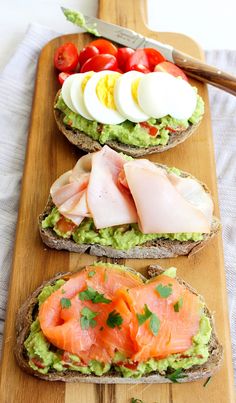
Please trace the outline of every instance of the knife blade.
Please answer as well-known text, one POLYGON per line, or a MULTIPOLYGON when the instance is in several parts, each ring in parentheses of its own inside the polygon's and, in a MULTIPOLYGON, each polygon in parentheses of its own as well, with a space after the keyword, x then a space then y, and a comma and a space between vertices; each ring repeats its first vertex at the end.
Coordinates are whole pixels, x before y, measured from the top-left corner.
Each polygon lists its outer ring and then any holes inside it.
POLYGON ((63 7, 61 7, 63 13, 67 19, 67 20, 93 34, 96 36, 101 36, 121 45, 135 49, 140 48, 153 48, 157 50, 169 61, 175 64, 186 72, 190 76, 201 81, 205 82, 230 93, 236 96, 236 77, 221 70, 213 66, 208 65, 182 52, 167 44, 164 44, 151 38, 142 35, 130 29, 104 21, 95 17, 87 16, 78 11, 74 11, 63 7))

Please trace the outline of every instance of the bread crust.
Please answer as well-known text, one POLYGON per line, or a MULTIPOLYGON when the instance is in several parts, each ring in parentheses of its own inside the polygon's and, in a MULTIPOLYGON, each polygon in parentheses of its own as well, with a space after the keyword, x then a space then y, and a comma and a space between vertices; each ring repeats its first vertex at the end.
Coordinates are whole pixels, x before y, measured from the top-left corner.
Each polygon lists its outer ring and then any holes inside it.
MULTIPOLYGON (((87 375, 79 373, 75 371, 68 370, 63 372, 51 371, 47 374, 41 374, 31 368, 28 363, 28 360, 24 346, 24 343, 30 331, 30 327, 35 318, 37 306, 37 297, 41 291, 45 286, 53 284, 57 280, 61 278, 67 278, 71 273, 59 273, 53 278, 45 282, 41 285, 31 294, 18 311, 16 322, 16 340, 14 352, 17 362, 22 369, 29 374, 47 381, 80 382, 103 384, 126 384, 149 383, 172 383, 169 379, 159 373, 149 374, 138 379, 124 378, 118 372, 112 371, 100 377, 93 375, 87 375)), ((179 383, 194 381, 212 376, 217 371, 221 364, 223 353, 223 348, 219 342, 214 329, 214 319, 206 306, 205 313, 209 318, 212 328, 212 333, 209 345, 210 356, 206 363, 198 366, 196 365, 189 369, 184 371, 186 377, 179 379, 179 383)), ((148 279, 162 273, 164 270, 158 266, 152 265, 147 268, 148 279)), ((181 279, 177 278, 178 281, 196 295, 199 295, 191 286, 181 279)), ((138 274, 135 270, 128 268, 132 273, 138 274)), ((202 300, 204 299, 200 296, 202 300)))
MULTIPOLYGON (((174 147, 183 142, 192 135, 199 125, 201 121, 196 124, 191 124, 186 130, 180 131, 170 135, 169 141, 167 145, 161 145, 146 147, 140 147, 128 145, 121 143, 117 141, 109 141, 105 143, 113 149, 119 152, 122 152, 133 157, 141 157, 148 154, 159 153, 167 150, 174 147)), ((54 106, 54 115, 57 125, 59 129, 71 143, 86 152, 92 152, 99 151, 103 145, 98 141, 93 139, 85 133, 77 129, 74 129, 69 126, 65 125, 63 121, 64 113, 57 109, 55 107, 60 91, 60 89, 55 97, 54 106)))

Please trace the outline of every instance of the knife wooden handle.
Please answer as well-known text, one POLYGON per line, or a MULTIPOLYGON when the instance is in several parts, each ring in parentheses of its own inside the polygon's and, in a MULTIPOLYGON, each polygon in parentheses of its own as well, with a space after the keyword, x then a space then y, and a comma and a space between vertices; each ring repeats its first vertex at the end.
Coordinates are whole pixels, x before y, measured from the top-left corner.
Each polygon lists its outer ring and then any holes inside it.
POLYGON ((224 72, 217 68, 203 63, 196 59, 186 54, 174 49, 172 54, 174 63, 186 72, 190 76, 201 81, 203 81, 226 91, 236 96, 236 77, 224 72))

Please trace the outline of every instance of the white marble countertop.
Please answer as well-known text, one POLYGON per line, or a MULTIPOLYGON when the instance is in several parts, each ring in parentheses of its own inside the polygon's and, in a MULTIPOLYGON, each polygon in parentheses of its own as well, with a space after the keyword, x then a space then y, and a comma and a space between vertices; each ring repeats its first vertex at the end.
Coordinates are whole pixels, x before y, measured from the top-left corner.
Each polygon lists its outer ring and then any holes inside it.
MULTIPOLYGON (((184 33, 192 37, 205 49, 235 49, 236 27, 235 23, 236 7, 236 0, 224 0, 224 7, 216 6, 215 0, 198 0, 190 5, 189 0, 168 1, 148 0, 148 24, 151 29, 158 31, 168 31, 184 33)), ((34 22, 47 26, 56 31, 65 33, 78 32, 78 28, 67 22, 60 11, 60 5, 77 9, 89 15, 96 15, 98 4, 98 0, 39 0, 35 1, 29 0, 9 0, 1 2, 0 25, 0 43, 1 47, 0 70, 5 65, 15 50, 18 44, 22 39, 29 23, 34 22)))

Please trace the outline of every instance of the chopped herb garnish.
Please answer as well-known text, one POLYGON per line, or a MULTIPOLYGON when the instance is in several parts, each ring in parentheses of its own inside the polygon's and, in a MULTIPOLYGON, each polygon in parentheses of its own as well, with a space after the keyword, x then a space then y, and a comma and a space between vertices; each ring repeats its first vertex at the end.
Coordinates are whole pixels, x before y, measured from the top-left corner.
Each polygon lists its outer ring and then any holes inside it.
POLYGON ((143 401, 141 399, 131 398, 131 403, 143 403, 143 401))
POLYGON ((157 336, 160 326, 160 321, 156 314, 152 313, 150 320, 150 328, 152 332, 155 336, 157 336))
POLYGON ((179 312, 180 308, 181 309, 183 305, 183 298, 180 298, 174 305, 174 310, 175 312, 179 312))
POLYGON ((161 284, 160 284, 155 288, 158 293, 159 294, 161 298, 168 298, 172 293, 172 286, 170 283, 168 286, 164 286, 161 284))
POLYGON ((187 375, 183 373, 181 368, 178 369, 172 373, 171 374, 167 374, 166 377, 167 378, 170 380, 174 383, 178 383, 178 379, 180 379, 186 377, 187 377, 187 375))
POLYGON ((64 294, 67 292, 62 288, 61 293, 64 294))
POLYGON ((151 317, 152 313, 148 308, 148 307, 145 303, 144 308, 144 314, 137 314, 137 317, 139 325, 141 326, 145 321, 151 317))
POLYGON ((71 307, 71 303, 70 299, 65 298, 61 298, 60 303, 62 308, 66 308, 66 309, 71 307))
POLYGON ((155 336, 157 335, 160 327, 160 321, 156 314, 150 311, 147 305, 145 303, 144 308, 144 314, 137 314, 137 317, 139 325, 140 326, 147 320, 150 318, 150 322, 149 325, 150 329, 155 336))
POLYGON ((88 329, 90 327, 94 328, 95 327, 97 323, 95 319, 94 319, 98 314, 98 312, 95 312, 91 310, 87 307, 85 307, 81 310, 81 314, 80 321, 81 327, 84 331, 84 329, 88 329))
POLYGON ((88 273, 88 277, 91 278, 96 274, 96 271, 91 271, 88 273))
POLYGON ((86 290, 79 293, 79 299, 83 301, 87 300, 91 300, 92 303, 105 303, 107 304, 111 302, 111 300, 104 297, 104 294, 102 294, 98 292, 91 287, 88 287, 86 290))
POLYGON ((203 387, 206 387, 211 380, 211 377, 208 377, 206 381, 204 382, 203 387))
POLYGON ((113 310, 113 311, 109 313, 106 323, 110 328, 120 327, 123 322, 123 319, 119 313, 115 310, 113 310))

